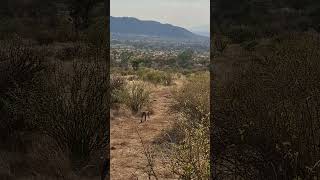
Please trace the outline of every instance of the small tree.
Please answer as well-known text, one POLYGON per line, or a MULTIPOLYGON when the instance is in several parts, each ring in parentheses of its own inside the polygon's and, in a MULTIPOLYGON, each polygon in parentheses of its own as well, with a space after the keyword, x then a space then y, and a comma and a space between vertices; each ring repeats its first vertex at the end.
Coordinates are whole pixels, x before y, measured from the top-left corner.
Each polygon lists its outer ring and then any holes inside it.
POLYGON ((187 50, 186 50, 179 54, 177 58, 177 63, 180 67, 184 68, 188 68, 190 66, 194 52, 190 49, 189 49, 187 50))
POLYGON ((133 55, 133 53, 131 52, 126 52, 128 51, 121 53, 120 56, 121 61, 120 66, 125 69, 127 70, 128 68, 129 62, 131 59, 133 55))
POLYGON ((137 71, 139 68, 142 61, 139 59, 135 59, 131 61, 131 64, 134 70, 137 71))

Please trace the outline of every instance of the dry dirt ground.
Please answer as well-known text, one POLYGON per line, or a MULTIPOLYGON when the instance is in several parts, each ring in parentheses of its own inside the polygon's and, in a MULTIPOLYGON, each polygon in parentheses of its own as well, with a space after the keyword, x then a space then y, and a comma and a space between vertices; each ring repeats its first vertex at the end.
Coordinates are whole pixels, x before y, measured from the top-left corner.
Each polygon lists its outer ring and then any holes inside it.
MULTIPOLYGON (((146 170, 148 162, 143 153, 143 147, 141 142, 141 138, 146 148, 152 147, 152 143, 164 130, 169 129, 172 122, 168 116, 168 112, 169 106, 172 102, 172 95, 170 89, 171 87, 156 87, 151 94, 152 108, 154 112, 146 122, 140 123, 140 117, 131 115, 128 113, 122 113, 127 115, 120 114, 113 116, 111 123, 111 179, 116 180, 140 180, 149 179, 146 170), (140 138, 137 132, 139 132, 140 138)), ((156 163, 155 170, 157 173, 159 179, 174 179, 159 163, 156 163)))

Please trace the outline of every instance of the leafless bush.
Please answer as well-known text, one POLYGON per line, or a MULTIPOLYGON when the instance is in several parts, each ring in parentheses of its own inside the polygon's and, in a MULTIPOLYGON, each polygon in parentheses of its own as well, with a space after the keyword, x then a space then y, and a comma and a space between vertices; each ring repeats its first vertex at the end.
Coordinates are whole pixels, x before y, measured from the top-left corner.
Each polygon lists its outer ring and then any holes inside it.
POLYGON ((19 130, 25 129, 27 125, 25 123, 24 119, 20 117, 16 117, 12 115, 12 111, 14 102, 14 92, 18 89, 25 89, 26 92, 31 88, 32 84, 37 83, 37 78, 42 74, 45 67, 43 63, 44 58, 43 54, 36 51, 31 44, 24 44, 24 42, 18 37, 13 38, 15 39, 5 40, 0 44, 1 48, 0 49, 0 129, 3 138, 7 137, 13 134, 16 130, 21 129, 19 130))
POLYGON ((67 72, 60 66, 58 65, 52 70, 52 74, 46 77, 41 86, 34 87, 33 91, 26 93, 22 92, 17 95, 16 100, 20 108, 24 109, 24 115, 30 122, 34 128, 54 139, 62 150, 67 153, 73 163, 73 167, 80 167, 88 162, 91 153, 101 150, 107 146, 109 134, 107 127, 108 121, 107 112, 107 78, 105 65, 97 62, 91 63, 75 61, 72 70, 67 72))
POLYGON ((314 169, 310 173, 310 169, 320 158, 319 139, 320 135, 319 106, 320 88, 319 83, 320 73, 319 57, 320 43, 318 35, 302 33, 298 34, 290 34, 277 39, 263 51, 259 50, 248 59, 252 60, 248 68, 240 68, 232 82, 227 84, 222 84, 214 81, 215 92, 214 103, 214 138, 212 142, 212 151, 214 167, 212 171, 216 179, 227 179, 233 177, 244 179, 305 179, 314 178, 319 179, 319 169, 314 169))

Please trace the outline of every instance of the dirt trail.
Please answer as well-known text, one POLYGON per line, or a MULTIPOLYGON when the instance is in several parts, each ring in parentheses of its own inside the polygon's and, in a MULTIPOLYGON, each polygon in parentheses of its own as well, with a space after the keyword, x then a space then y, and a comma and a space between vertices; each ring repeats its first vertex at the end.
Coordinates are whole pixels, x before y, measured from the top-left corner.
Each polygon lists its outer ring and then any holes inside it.
MULTIPOLYGON (((156 88, 152 94, 152 105, 154 112, 146 122, 140 123, 140 118, 132 116, 128 117, 123 116, 117 117, 111 122, 111 180, 135 180, 140 179, 138 180, 148 179, 147 175, 144 170, 147 166, 147 162, 146 158, 143 154, 143 150, 142 146, 137 130, 138 130, 146 146, 150 145, 156 137, 160 135, 162 131, 169 128, 171 123, 168 117, 167 119, 168 108, 172 100, 171 96, 170 87, 163 87, 159 88, 156 88)), ((160 178, 163 179, 170 179, 168 178, 160 178)))

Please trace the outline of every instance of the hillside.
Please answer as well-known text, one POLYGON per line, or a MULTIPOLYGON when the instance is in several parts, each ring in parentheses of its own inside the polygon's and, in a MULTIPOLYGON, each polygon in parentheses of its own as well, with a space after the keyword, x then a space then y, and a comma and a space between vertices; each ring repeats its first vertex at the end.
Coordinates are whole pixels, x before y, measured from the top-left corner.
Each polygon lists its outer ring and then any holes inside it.
POLYGON ((110 29, 112 34, 114 35, 121 36, 125 36, 127 37, 128 35, 133 36, 155 37, 162 38, 169 38, 189 40, 193 40, 206 39, 206 37, 200 36, 193 33, 181 27, 176 26, 169 24, 163 24, 159 22, 153 21, 145 21, 141 20, 131 17, 112 17, 111 15, 110 20, 110 29))

